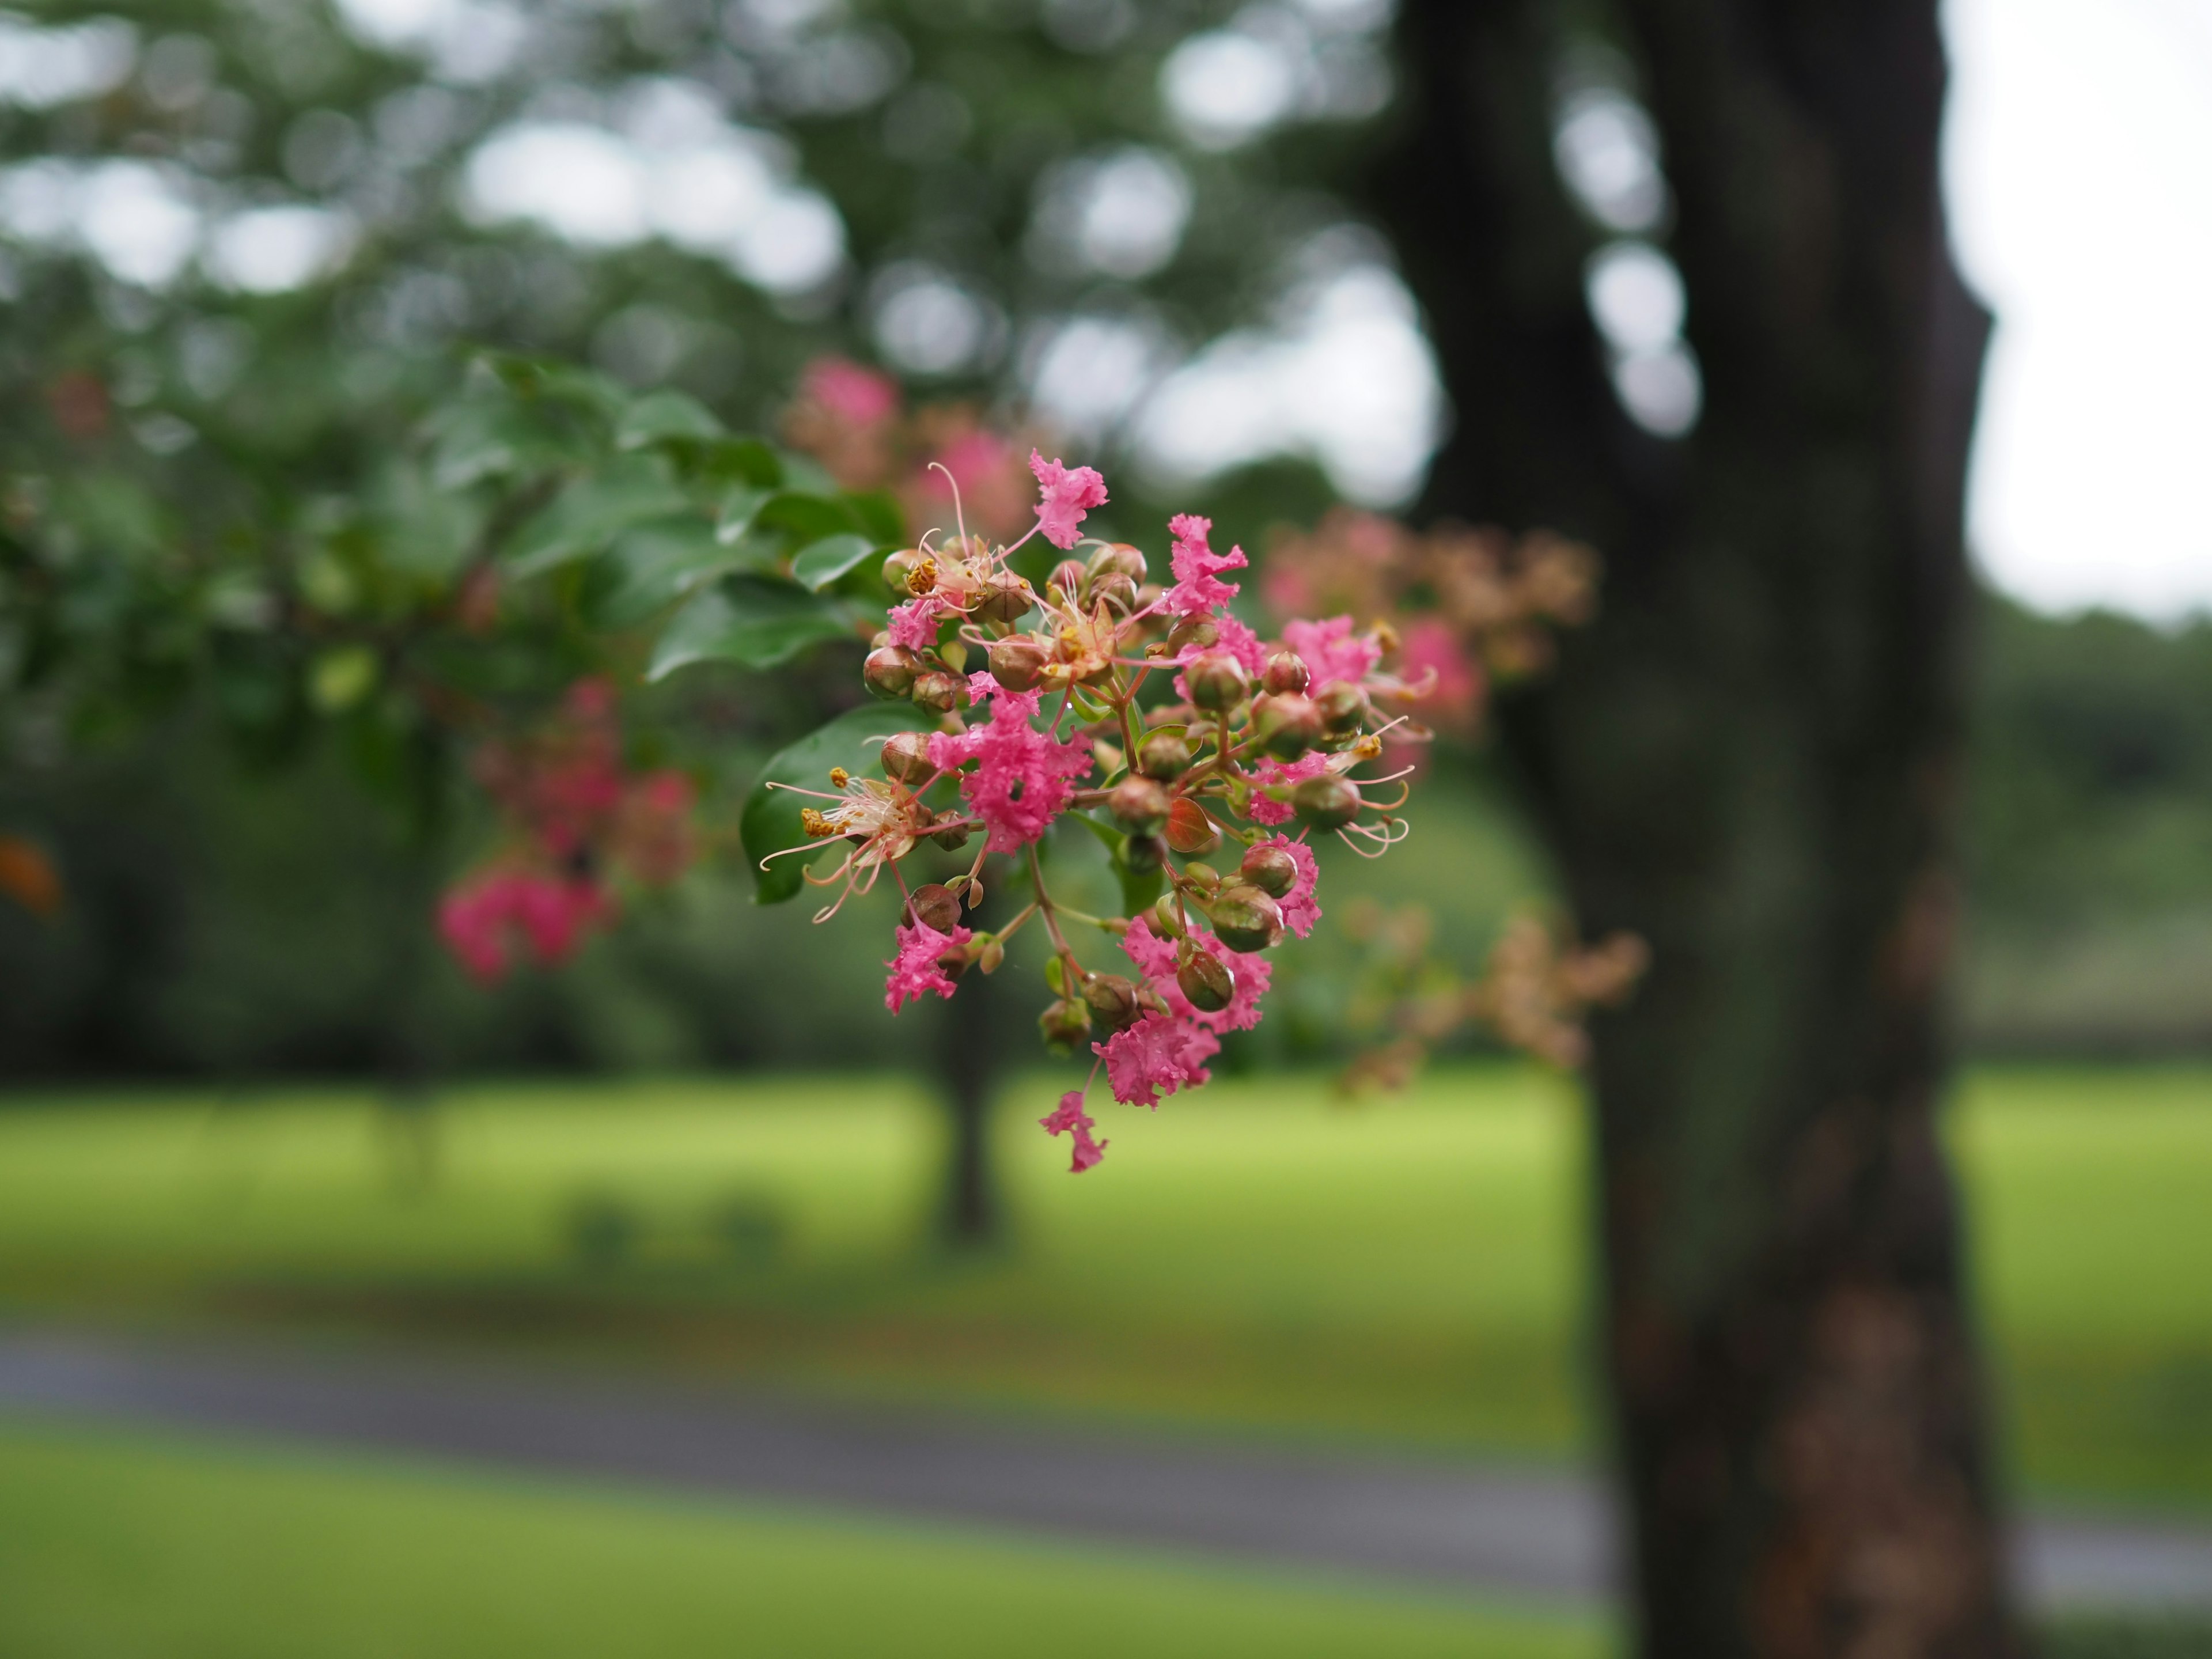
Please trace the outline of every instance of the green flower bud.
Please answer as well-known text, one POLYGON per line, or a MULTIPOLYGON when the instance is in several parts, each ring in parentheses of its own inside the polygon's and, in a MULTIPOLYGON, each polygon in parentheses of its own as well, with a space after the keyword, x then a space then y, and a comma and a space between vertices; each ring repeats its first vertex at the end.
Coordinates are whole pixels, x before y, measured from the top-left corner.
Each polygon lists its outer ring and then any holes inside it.
POLYGON ((872 651, 864 662, 863 678, 872 693, 892 700, 909 695, 923 665, 915 653, 905 647, 888 645, 872 651))
POLYGON ((1315 694, 1314 702, 1320 716, 1324 732, 1330 736, 1339 736, 1357 729, 1363 723, 1370 708, 1367 696, 1361 687, 1342 680, 1328 682, 1315 694))
POLYGON ((1132 835, 1123 848, 1122 863, 1132 872, 1142 873, 1158 870, 1165 863, 1168 848, 1164 841, 1158 834, 1132 835))
POLYGON ((1193 758, 1188 744, 1176 733, 1163 732, 1145 738, 1138 750, 1136 769, 1141 775, 1169 783, 1188 769, 1193 758))
POLYGON ((1094 608, 1102 603, 1117 615, 1127 616, 1135 608, 1137 586, 1127 576, 1117 572, 1097 578, 1091 582, 1085 597, 1087 605, 1094 608))
POLYGON ((948 933, 959 925, 961 912, 959 899, 946 887, 939 884, 929 884, 916 888, 908 898, 905 911, 908 923, 918 922, 939 933, 948 933))
POLYGON ((1090 1036, 1091 1015, 1084 1001, 1065 998, 1048 1006, 1038 1019, 1039 1029, 1046 1046, 1056 1054, 1073 1054, 1090 1036))
POLYGON ((1325 831, 1338 830, 1355 820, 1363 805, 1358 787, 1347 779, 1325 775, 1300 783, 1293 793, 1291 804, 1299 820, 1315 829, 1325 831))
POLYGON ((1310 681, 1310 672, 1304 661, 1297 653, 1286 650, 1273 653, 1267 659, 1262 673, 1262 686, 1267 692, 1278 694, 1306 692, 1310 681))
POLYGON ((927 734, 917 732, 896 732, 885 741, 881 750, 884 770, 889 778, 911 786, 929 776, 934 769, 927 758, 927 734))
POLYGON ((1242 884, 1225 889, 1208 907, 1208 916, 1218 938, 1230 950, 1247 953, 1269 949, 1279 942, 1284 932, 1283 919, 1274 899, 1255 886, 1242 884))
POLYGON ((1091 975, 1083 987, 1083 998, 1094 1021, 1111 1035, 1135 1023, 1143 1012, 1136 988, 1130 980, 1119 975, 1098 974, 1091 975))
POLYGON ((988 651, 989 671, 1000 684, 1012 692, 1025 692, 1036 688, 1050 658, 1047 647, 1033 635, 1018 635, 995 641, 988 651))
POLYGON ((1241 663, 1227 652, 1209 652, 1194 659, 1184 672, 1192 702, 1200 708, 1217 711, 1232 708, 1244 699, 1249 690, 1249 678, 1241 663))
POLYGON ((1298 867, 1291 854, 1279 845, 1263 845, 1249 849, 1239 865, 1239 874, 1245 881, 1279 900, 1288 893, 1297 879, 1298 867))
POLYGON ((1148 574, 1147 560, 1141 550, 1128 544, 1115 544, 1097 550, 1091 556, 1087 566, 1088 574, 1095 579, 1114 574, 1127 576, 1133 586, 1145 582, 1148 574))
POLYGON ((1187 932, 1175 894, 1163 893, 1152 906, 1149 921, 1150 931, 1158 937, 1180 940, 1186 936, 1187 932))
POLYGON ((1237 988, 1232 970, 1212 953, 1199 950, 1179 965, 1176 975, 1176 984, 1193 1006, 1202 1012, 1212 1012, 1229 1006, 1237 988))
POLYGON ((961 678, 943 671, 927 671, 915 678, 910 694, 916 705, 939 713, 949 712, 965 697, 965 683, 961 678))
POLYGON ((1115 818, 1129 830, 1139 835, 1150 835, 1168 820, 1172 804, 1165 789, 1157 781, 1144 776, 1126 777, 1109 793, 1106 803, 1115 818))
POLYGON ((1265 694, 1255 700, 1252 709, 1253 729, 1267 752, 1285 761, 1295 760, 1319 743, 1322 734, 1322 718, 1311 699, 1296 693, 1265 694))

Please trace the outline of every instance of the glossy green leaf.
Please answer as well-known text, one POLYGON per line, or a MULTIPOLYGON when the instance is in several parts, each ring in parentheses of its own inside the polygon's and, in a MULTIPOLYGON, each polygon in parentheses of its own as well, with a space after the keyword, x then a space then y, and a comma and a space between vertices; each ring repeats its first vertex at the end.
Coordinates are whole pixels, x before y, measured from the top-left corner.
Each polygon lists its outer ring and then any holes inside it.
POLYGON ((828 793, 830 769, 842 765, 852 775, 881 777, 880 745, 868 739, 926 726, 929 717, 909 702, 878 702, 851 709, 770 758, 747 798, 741 819, 741 839, 756 879, 756 902, 777 903, 794 896, 804 886, 803 871, 813 858, 799 852, 763 866, 770 854, 807 843, 799 816, 804 806, 827 805, 785 789, 769 789, 770 781, 828 793))
POLYGON ((698 477, 710 483, 773 491, 785 483, 785 464, 774 447, 756 437, 720 438, 702 445, 694 466, 698 477))
POLYGON ((656 681, 685 666, 702 662, 728 661, 755 668, 769 668, 787 660, 811 645, 854 635, 846 606, 811 593, 790 583, 740 576, 697 592, 678 611, 657 643, 646 678, 656 681))
POLYGON ((846 494, 843 499, 865 531, 880 545, 888 547, 905 544, 909 538, 905 514, 896 497, 886 489, 846 494))
POLYGON ((716 520, 717 534, 726 542, 733 542, 752 532, 759 510, 778 493, 775 489, 742 483, 726 491, 720 504, 716 520))
POLYGON ((620 534, 607 552, 601 588, 592 608, 599 623, 616 629, 631 626, 714 580, 743 568, 748 550, 723 544, 706 520, 692 514, 638 526, 620 534))
POLYGON ((664 388, 639 398, 621 413, 615 428, 616 447, 623 450, 637 449, 668 439, 704 440, 720 437, 724 430, 720 422, 702 404, 684 392, 664 388))
POLYGON ((878 544, 872 537, 846 532, 824 538, 803 548, 792 560, 792 577, 811 591, 818 592, 879 552, 878 544))
POLYGON ((752 520, 757 526, 787 529, 808 541, 854 531, 858 526, 854 514, 843 502, 805 491, 785 489, 761 504, 752 520))
POLYGON ((621 533, 641 524, 678 514, 690 505, 686 496, 668 477, 665 468, 646 457, 633 457, 574 480, 518 532, 504 552, 512 573, 529 577, 604 550, 621 533))

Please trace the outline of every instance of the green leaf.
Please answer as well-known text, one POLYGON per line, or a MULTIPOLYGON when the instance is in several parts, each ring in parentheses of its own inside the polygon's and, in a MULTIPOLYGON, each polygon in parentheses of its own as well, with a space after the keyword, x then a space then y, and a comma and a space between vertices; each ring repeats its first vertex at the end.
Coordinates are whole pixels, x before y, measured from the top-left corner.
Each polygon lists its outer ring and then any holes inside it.
POLYGON ((809 591, 818 592, 879 551, 878 544, 872 537, 849 532, 828 536, 802 549, 793 559, 792 576, 809 591))
POLYGON ((756 902, 766 905, 787 901, 802 890, 808 855, 796 853, 763 866, 762 860, 773 854, 807 843, 800 817, 804 805, 823 804, 785 789, 769 789, 769 781, 827 792, 830 769, 840 765, 855 775, 881 776, 880 746, 866 739, 927 726, 930 717, 909 702, 880 702, 852 708, 769 759, 746 799, 741 819, 741 839, 757 881, 756 902))
POLYGON ((702 446, 696 463, 698 475, 706 481, 772 491, 785 483, 785 466, 775 448, 756 437, 720 438, 702 446))
POLYGON ((1144 871, 1133 871, 1117 858, 1113 867, 1121 886, 1123 914, 1133 916, 1151 907, 1165 889, 1164 870, 1158 866, 1144 871))
POLYGON ((658 641, 646 678, 656 681, 686 665, 706 661, 732 661, 753 668, 775 667, 812 644, 854 635, 846 608, 789 583, 740 576, 696 593, 679 609, 658 641))
POLYGON ((718 535, 724 540, 733 542, 750 532, 760 509, 777 494, 774 489, 742 484, 729 489, 724 495, 718 508, 716 524, 718 535))
POLYGON ((743 568, 747 550, 722 544, 708 522, 694 514, 641 525, 622 533, 609 550, 605 567, 605 586, 593 605, 595 615, 603 626, 629 628, 711 580, 743 568))
POLYGON ((760 505, 754 516, 754 524, 790 530, 810 541, 855 530, 857 518, 844 503, 819 495, 789 489, 781 491, 760 505))
POLYGON ((663 388, 638 398, 622 412, 615 426, 615 441, 617 450, 635 450, 669 439, 703 440, 722 435, 722 424, 703 404, 683 392, 663 388))
POLYGON ((690 502, 660 465, 644 457, 632 457, 575 480, 519 531, 504 554, 514 575, 529 577, 604 550, 623 532, 650 520, 678 515, 690 502))
POLYGON ((896 497, 890 491, 878 490, 846 494, 843 500, 865 530, 880 545, 888 547, 904 544, 908 539, 905 514, 896 497))

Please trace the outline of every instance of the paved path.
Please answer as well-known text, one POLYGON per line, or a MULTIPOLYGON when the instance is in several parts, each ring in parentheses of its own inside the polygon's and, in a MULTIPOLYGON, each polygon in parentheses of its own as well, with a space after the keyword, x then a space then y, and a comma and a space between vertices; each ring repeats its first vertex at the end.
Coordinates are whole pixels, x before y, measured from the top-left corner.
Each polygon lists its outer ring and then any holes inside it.
MULTIPOLYGON (((1543 1601, 1580 1603, 1604 1595, 1609 1583, 1607 1510, 1595 1483, 1569 1474, 1421 1463, 1407 1459, 1224 1446, 1209 1442, 1064 1431, 936 1413, 830 1406, 419 1360, 316 1358, 280 1349, 0 1329, 0 1407, 236 1430, 757 1496, 1372 1572, 1543 1601)), ((2020 1555, 2024 1580, 2038 1603, 2212 1607, 2212 1529, 2039 1515, 2027 1523, 2020 1555)))

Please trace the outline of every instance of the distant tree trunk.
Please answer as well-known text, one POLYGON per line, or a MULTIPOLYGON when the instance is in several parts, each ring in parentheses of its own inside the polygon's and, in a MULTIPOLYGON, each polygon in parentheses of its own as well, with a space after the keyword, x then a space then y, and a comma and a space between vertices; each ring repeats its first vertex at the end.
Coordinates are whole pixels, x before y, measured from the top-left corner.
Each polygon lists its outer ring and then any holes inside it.
POLYGON ((1007 1011, 996 979, 971 968, 963 977, 940 1021, 938 1081, 949 1122, 940 1224, 945 1241, 957 1249, 981 1249, 998 1243, 1003 1237, 1004 1216, 990 1139, 990 1108, 1001 1071, 999 1023, 1007 1011))
POLYGON ((1611 20, 1658 126, 1677 213, 1667 247, 1683 271, 1705 395, 1701 423, 1680 442, 1651 438, 1620 412, 1583 297, 1583 262, 1601 238, 1580 221, 1553 172, 1550 106, 1567 27, 1605 12, 1560 0, 1400 0, 1407 126, 1376 178, 1376 198, 1425 307, 1458 417, 1424 503, 1431 514, 1556 527, 1591 539, 1607 561, 1601 618, 1566 642, 1556 678, 1504 712, 1505 737, 1585 930, 1642 933, 1656 963, 1635 1004, 1595 1030, 1607 1357, 1640 1651, 1655 1656, 1994 1656, 2016 1652, 1954 1194, 1933 1119, 1946 1068, 1940 1000, 1956 905, 1949 845, 1960 774, 1962 655, 1971 591, 1961 546, 1962 475, 1987 321, 1948 262, 1938 193, 1937 138, 1945 71, 1934 0, 1616 0, 1611 20))

